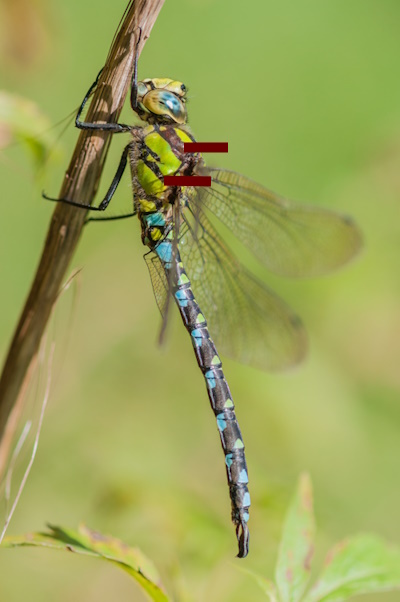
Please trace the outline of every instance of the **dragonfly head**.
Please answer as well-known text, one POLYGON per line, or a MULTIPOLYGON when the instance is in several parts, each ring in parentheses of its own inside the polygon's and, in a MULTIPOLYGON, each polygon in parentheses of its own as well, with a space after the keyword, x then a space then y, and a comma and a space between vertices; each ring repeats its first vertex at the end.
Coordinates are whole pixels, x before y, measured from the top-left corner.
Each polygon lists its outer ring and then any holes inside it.
POLYGON ((187 120, 187 113, 185 104, 187 91, 186 86, 181 82, 175 80, 164 78, 155 78, 153 79, 148 79, 138 82, 137 88, 138 114, 144 120, 153 123, 169 123, 174 122, 180 124, 185 124, 187 120))

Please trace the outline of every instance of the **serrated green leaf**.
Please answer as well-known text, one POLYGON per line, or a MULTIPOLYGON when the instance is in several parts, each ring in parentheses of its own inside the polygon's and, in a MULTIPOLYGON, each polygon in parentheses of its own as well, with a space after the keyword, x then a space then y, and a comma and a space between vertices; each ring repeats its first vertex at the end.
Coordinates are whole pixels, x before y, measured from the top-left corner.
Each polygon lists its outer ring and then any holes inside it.
POLYGON ((312 484, 309 475, 303 474, 300 478, 297 492, 288 511, 285 522, 279 550, 275 576, 281 602, 300 602, 309 579, 314 548, 314 542, 315 524, 313 510, 312 484))
POLYGON ((342 602, 352 596, 369 593, 386 591, 400 588, 400 550, 389 545, 379 538, 372 535, 358 535, 337 544, 327 555, 324 568, 319 579, 306 598, 305 602, 342 602))
POLYGON ((169 602, 170 598, 166 594, 161 583, 158 573, 153 564, 139 549, 130 547, 118 539, 93 531, 82 525, 78 531, 57 527, 49 525, 49 532, 41 533, 34 533, 21 536, 5 538, 1 547, 35 546, 66 550, 77 553, 101 558, 118 566, 133 577, 154 602, 169 602))

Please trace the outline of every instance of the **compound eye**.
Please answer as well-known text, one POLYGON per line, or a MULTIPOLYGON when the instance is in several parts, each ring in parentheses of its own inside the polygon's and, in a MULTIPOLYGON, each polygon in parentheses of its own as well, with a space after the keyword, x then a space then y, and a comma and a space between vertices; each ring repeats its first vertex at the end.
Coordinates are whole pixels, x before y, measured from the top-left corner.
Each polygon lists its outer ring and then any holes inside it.
POLYGON ((168 117, 177 123, 181 124, 186 123, 187 118, 185 106, 179 98, 174 94, 166 90, 153 90, 148 92, 143 99, 144 106, 153 114, 168 117))
POLYGON ((138 82, 137 87, 137 96, 140 101, 145 95, 148 91, 148 88, 145 82, 138 82))

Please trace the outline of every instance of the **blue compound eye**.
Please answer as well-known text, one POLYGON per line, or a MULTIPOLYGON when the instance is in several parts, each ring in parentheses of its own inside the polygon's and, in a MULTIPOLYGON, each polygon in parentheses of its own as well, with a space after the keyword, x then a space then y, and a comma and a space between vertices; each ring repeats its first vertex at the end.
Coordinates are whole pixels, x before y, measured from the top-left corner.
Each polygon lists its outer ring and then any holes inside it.
POLYGON ((175 94, 167 90, 159 89, 155 89, 148 92, 144 97, 142 102, 145 108, 153 114, 168 117, 177 123, 182 124, 186 122, 187 117, 185 105, 175 94))
POLYGON ((168 92, 164 92, 161 96, 160 101, 161 103, 164 102, 166 106, 170 109, 171 113, 176 116, 180 114, 181 108, 181 101, 172 93, 168 92))

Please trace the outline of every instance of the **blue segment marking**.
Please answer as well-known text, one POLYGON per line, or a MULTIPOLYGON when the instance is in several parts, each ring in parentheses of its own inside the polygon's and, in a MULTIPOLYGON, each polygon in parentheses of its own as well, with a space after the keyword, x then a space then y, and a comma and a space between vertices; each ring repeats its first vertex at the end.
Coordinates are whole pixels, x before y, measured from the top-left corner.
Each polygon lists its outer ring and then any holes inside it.
POLYGON ((228 468, 230 468, 232 466, 233 462, 233 454, 231 453, 227 453, 225 457, 225 462, 228 468))
POLYGON ((171 262, 172 256, 172 246, 171 242, 165 241, 164 241, 160 243, 155 247, 155 250, 161 261, 167 264, 171 262))
POLYGON ((244 469, 240 472, 238 480, 239 483, 243 483, 247 484, 249 480, 248 479, 248 475, 246 470, 244 469))
POLYGON ((215 375, 213 371, 211 370, 210 370, 205 373, 205 377, 209 386, 211 389, 215 388, 216 384, 215 375))
POLYGON ((247 523, 249 519, 249 514, 248 512, 244 512, 242 516, 244 521, 247 523))
POLYGON ((243 500, 242 502, 243 506, 247 507, 251 505, 250 496, 249 492, 246 492, 244 496, 243 495, 243 500))
POLYGON ((182 307, 187 307, 188 305, 188 300, 186 296, 186 294, 184 290, 178 290, 177 292, 176 290, 175 296, 178 301, 179 305, 182 307))
POLYGON ((165 226, 165 220, 162 214, 157 212, 152 214, 144 215, 143 217, 148 226, 165 226))
POLYGON ((217 423, 218 427, 218 429, 222 432, 226 429, 227 425, 224 414, 222 413, 216 416, 217 423))
POLYGON ((202 346, 203 338, 201 335, 201 330, 199 329, 194 329, 191 333, 191 335, 197 348, 202 346))

